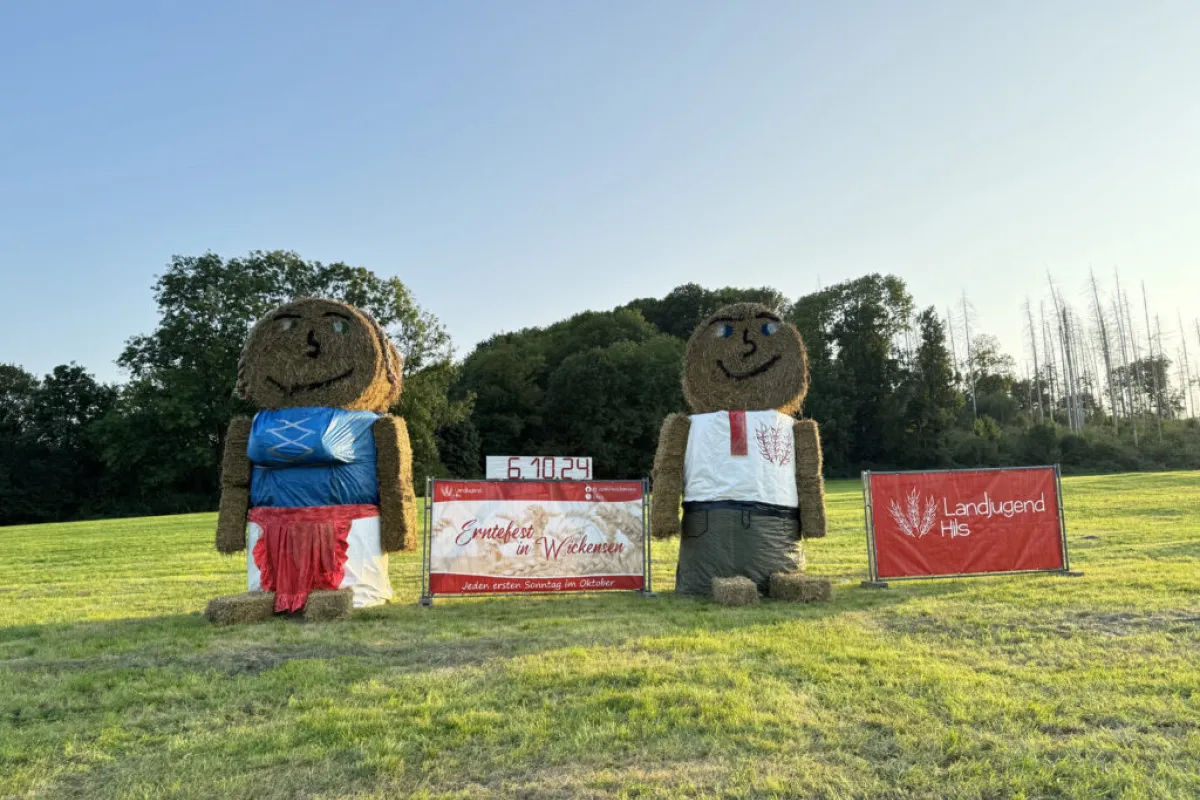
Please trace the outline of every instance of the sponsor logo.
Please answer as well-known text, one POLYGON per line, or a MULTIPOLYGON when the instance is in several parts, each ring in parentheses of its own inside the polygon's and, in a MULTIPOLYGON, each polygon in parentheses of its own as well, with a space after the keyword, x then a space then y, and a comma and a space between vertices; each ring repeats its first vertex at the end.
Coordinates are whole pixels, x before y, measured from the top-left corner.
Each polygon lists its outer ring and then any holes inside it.
POLYGON ((1002 517, 1009 519, 1028 514, 1037 514, 1046 512, 1046 500, 1043 492, 1038 498, 995 500, 985 491, 980 499, 968 502, 957 502, 953 507, 943 495, 938 503, 931 494, 922 498, 918 488, 911 488, 900 503, 894 498, 889 503, 888 512, 900 532, 907 536, 919 539, 934 531, 935 526, 942 537, 958 538, 970 536, 971 532, 969 525, 972 518, 986 518, 1002 517), (939 505, 943 518, 939 520, 939 505))

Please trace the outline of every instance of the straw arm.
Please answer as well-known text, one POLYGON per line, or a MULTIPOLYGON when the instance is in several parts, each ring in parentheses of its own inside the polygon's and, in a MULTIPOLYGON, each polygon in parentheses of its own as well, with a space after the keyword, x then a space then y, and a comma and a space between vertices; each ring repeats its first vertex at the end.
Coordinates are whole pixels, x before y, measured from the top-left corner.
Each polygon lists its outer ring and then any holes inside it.
POLYGON ((668 416, 662 427, 652 473, 651 527, 653 536, 657 538, 668 538, 680 533, 679 511, 683 493, 684 463, 691 421, 687 415, 676 413, 668 416))
POLYGON ((247 454, 252 422, 248 417, 240 416, 232 419, 227 431, 220 476, 221 490, 216 538, 216 547, 219 552, 229 554, 244 550, 246 545, 246 518, 250 503, 249 489, 252 465, 247 454))
POLYGON ((796 481, 801 521, 801 535, 805 538, 820 538, 826 535, 826 522, 821 443, 817 423, 812 419, 797 420, 794 425, 796 481))
POLYGON ((416 500, 413 485, 412 450, 406 423, 403 418, 389 415, 378 418, 373 427, 377 456, 377 474, 381 513, 380 528, 382 549, 387 552, 416 549, 418 537, 418 520, 416 500))

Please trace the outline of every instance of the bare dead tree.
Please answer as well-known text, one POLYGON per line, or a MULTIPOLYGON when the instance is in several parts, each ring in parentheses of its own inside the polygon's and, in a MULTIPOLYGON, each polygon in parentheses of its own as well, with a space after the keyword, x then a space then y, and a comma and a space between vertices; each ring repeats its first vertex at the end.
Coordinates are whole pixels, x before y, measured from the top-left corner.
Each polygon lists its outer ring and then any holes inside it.
POLYGON ((1038 352, 1037 335, 1032 314, 1030 300, 1026 298, 1025 307, 1028 323, 1028 331, 1030 338, 1030 343, 1033 356, 1034 372, 1033 380, 1036 393, 1039 424, 1044 424, 1045 420, 1042 398, 1041 381, 1038 352))
POLYGON ((1100 337, 1101 348, 1102 352, 1113 420, 1114 432, 1119 434, 1118 415, 1112 367, 1112 355, 1109 344, 1108 329, 1104 317, 1094 271, 1090 271, 1095 315, 1100 337))
POLYGON ((1189 418, 1194 417, 1196 412, 1194 400, 1192 393, 1193 381, 1186 342, 1186 333, 1182 319, 1181 313, 1177 313, 1181 336, 1181 341, 1183 364, 1183 370, 1185 378, 1185 407, 1189 418))
POLYGON ((973 418, 978 419, 978 414, 974 359, 972 349, 972 344, 969 323, 970 315, 966 292, 964 290, 962 296, 963 313, 966 339, 968 372, 970 380, 973 414, 973 418))
POLYGON ((955 383, 957 384, 961 375, 960 364, 956 344, 954 332, 954 322, 950 306, 947 306, 947 327, 950 337, 951 353, 955 376, 954 377, 955 383))
POLYGON ((1052 278, 1048 273, 1053 301, 1055 305, 1055 313, 1059 344, 1061 348, 1066 384, 1066 393, 1069 429, 1073 432, 1078 432, 1081 427, 1080 421, 1077 374, 1075 360, 1071 350, 1070 319, 1069 309, 1060 300, 1052 278))
POLYGON ((1132 387, 1130 383, 1130 361, 1127 348, 1128 343, 1124 320, 1121 311, 1121 293, 1118 274, 1116 285, 1116 296, 1113 301, 1114 315, 1116 322, 1122 372, 1124 377, 1122 389, 1122 396, 1126 409, 1126 414, 1131 424, 1133 440, 1135 447, 1139 446, 1138 437, 1137 418, 1132 387))
POLYGON ((1056 354, 1050 327, 1046 320, 1044 303, 1039 303, 1042 329, 1043 352, 1047 360, 1047 367, 1050 386, 1051 416, 1051 422, 1055 421, 1054 413, 1057 409, 1059 399, 1062 395, 1062 391, 1056 354))
POLYGON ((1151 368, 1155 399, 1155 416, 1159 441, 1162 442, 1162 396, 1159 378, 1159 361, 1155 360, 1154 339, 1154 334, 1148 309, 1148 301, 1144 281, 1141 282, 1147 329, 1147 335, 1150 352, 1151 368))

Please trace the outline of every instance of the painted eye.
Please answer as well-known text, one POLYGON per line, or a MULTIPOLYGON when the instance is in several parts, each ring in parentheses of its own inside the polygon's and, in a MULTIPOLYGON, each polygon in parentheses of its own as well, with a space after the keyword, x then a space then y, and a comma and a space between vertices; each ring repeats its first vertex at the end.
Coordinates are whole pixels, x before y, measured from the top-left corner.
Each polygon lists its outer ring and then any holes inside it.
POLYGON ((767 322, 762 325, 761 329, 763 336, 771 336, 778 330, 779 324, 775 322, 767 322))
POLYGON ((335 319, 332 323, 333 330, 340 334, 346 334, 349 330, 349 325, 347 321, 342 319, 335 319))
POLYGON ((716 334, 717 338, 730 338, 733 334, 733 326, 728 324, 723 324, 716 328, 716 334))
POLYGON ((291 318, 285 318, 278 321, 279 329, 285 331, 292 329, 295 324, 295 320, 291 318))

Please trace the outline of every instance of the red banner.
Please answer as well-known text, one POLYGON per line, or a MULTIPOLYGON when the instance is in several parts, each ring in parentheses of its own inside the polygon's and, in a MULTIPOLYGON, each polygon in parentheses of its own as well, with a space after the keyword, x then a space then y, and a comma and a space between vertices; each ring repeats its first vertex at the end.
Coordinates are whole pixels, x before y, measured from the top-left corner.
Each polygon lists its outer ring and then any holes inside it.
POLYGON ((1064 557, 1056 472, 1053 467, 1039 468, 941 472, 868 473, 876 576, 881 579, 892 578, 1064 569, 1064 557))
POLYGON ((428 585, 429 595, 624 590, 645 589, 646 542, 644 520, 644 487, 641 481, 448 481, 434 480, 429 508, 428 585))

